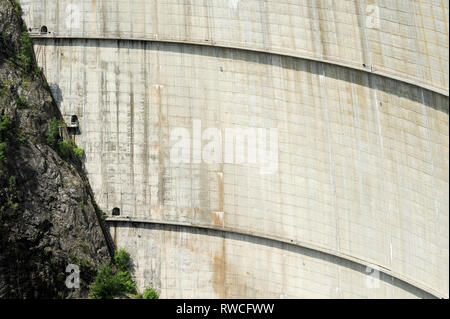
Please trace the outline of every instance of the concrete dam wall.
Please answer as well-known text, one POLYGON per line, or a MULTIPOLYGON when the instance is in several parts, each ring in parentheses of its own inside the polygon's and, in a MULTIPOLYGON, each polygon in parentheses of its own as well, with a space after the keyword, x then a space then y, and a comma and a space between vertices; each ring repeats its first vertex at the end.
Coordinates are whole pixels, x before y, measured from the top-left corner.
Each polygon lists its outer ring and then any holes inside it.
POLYGON ((80 127, 75 142, 86 151, 85 165, 99 205, 108 212, 120 208, 120 215, 108 219, 116 246, 125 248, 132 254, 135 278, 140 289, 152 284, 165 298, 356 298, 449 297, 449 198, 448 1, 393 1, 235 0, 31 1, 21 0, 24 16, 33 38, 35 52, 66 121, 76 114, 80 127), (247 133, 242 144, 227 133, 238 128, 247 133))

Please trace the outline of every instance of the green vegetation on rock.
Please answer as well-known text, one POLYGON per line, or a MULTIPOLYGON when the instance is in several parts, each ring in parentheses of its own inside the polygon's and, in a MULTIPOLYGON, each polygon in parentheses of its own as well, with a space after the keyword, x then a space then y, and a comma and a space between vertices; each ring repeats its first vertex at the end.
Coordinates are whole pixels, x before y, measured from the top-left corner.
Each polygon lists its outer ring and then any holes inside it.
POLYGON ((108 299, 119 298, 127 294, 137 295, 136 285, 132 279, 130 271, 130 255, 123 249, 116 252, 112 264, 103 264, 100 269, 91 288, 90 297, 96 299, 108 299))
POLYGON ((76 156, 81 160, 83 158, 84 154, 84 150, 80 148, 75 145, 73 145, 73 151, 76 156))
POLYGON ((57 118, 53 118, 50 123, 49 128, 46 134, 47 138, 47 144, 52 147, 55 148, 59 139, 59 126, 60 122, 57 118))
POLYGON ((22 109, 24 109, 29 108, 29 104, 26 101, 24 97, 18 97, 17 96, 16 101, 17 108, 22 109))
MULTIPOLYGON (((94 199, 92 202, 98 219, 102 221, 106 220, 107 214, 100 209, 97 203, 96 203, 94 199)), ((84 182, 87 184, 86 187, 90 184, 86 181, 84 182)))
POLYGON ((8 143, 10 132, 9 130, 11 126, 11 122, 8 117, 7 115, 0 115, 0 168, 5 161, 6 159, 6 154, 8 147, 8 143))
POLYGON ((57 151, 62 158, 67 159, 73 156, 78 160, 82 160, 84 154, 84 150, 78 147, 73 140, 62 140, 59 133, 59 127, 65 125, 63 121, 58 120, 57 118, 53 118, 49 124, 49 128, 46 134, 47 140, 47 144, 57 151))
MULTIPOLYGON (((20 16, 21 11, 18 3, 11 0, 0 0, 0 189, 0 298, 22 299, 83 298, 88 297, 93 282, 101 265, 111 260, 112 247, 108 245, 110 238, 106 239, 107 230, 100 221, 101 209, 91 207, 95 200, 80 160, 85 154, 66 133, 57 104, 52 97, 41 69, 37 66, 32 44, 24 22, 20 16), (80 289, 69 289, 66 285, 66 268, 69 263, 80 266, 80 289)), ((122 290, 132 291, 134 286, 129 272, 120 273, 113 267, 116 281, 122 290)))
POLYGON ((15 5, 14 9, 16 13, 17 14, 21 16, 23 15, 23 12, 21 8, 20 2, 17 0, 14 1, 15 5))
POLYGON ((144 292, 142 296, 143 299, 159 299, 159 294, 153 288, 149 287, 147 287, 144 292))
POLYGON ((128 252, 124 249, 122 248, 115 253, 114 258, 114 264, 117 268, 118 270, 122 271, 126 271, 129 269, 130 265, 130 256, 128 252))
POLYGON ((17 57, 19 61, 19 65, 24 69, 29 71, 33 63, 33 49, 32 42, 27 31, 25 29, 24 32, 23 30, 19 39, 20 47, 19 53, 17 57))

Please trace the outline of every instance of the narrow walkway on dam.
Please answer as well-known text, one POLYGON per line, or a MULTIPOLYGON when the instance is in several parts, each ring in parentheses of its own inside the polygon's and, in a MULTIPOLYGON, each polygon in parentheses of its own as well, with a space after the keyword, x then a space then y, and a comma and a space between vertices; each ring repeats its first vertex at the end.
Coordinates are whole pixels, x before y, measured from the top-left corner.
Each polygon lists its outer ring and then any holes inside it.
POLYGON ((393 272, 385 268, 354 257, 311 244, 270 236, 263 234, 241 230, 235 228, 231 229, 224 227, 215 227, 204 225, 195 225, 179 222, 160 221, 144 218, 140 218, 127 216, 123 217, 114 216, 105 219, 111 231, 114 227, 114 237, 116 236, 117 228, 123 225, 131 225, 136 228, 145 227, 163 227, 170 231, 179 231, 186 232, 205 231, 211 236, 217 236, 225 238, 231 234, 237 235, 240 240, 250 242, 271 246, 280 246, 280 248, 305 255, 330 261, 334 263, 351 269, 367 275, 369 270, 375 270, 379 271, 381 280, 408 291, 422 298, 447 298, 438 292, 421 284, 393 272))
POLYGON ((449 95, 449 91, 438 87, 428 85, 425 83, 420 83, 413 79, 411 79, 397 75, 388 73, 375 69, 371 66, 364 64, 357 66, 347 63, 343 61, 341 62, 325 59, 320 59, 305 55, 295 54, 288 54, 283 52, 273 51, 267 51, 235 46, 227 46, 219 45, 207 42, 203 43, 199 42, 171 40, 164 39, 164 40, 129 38, 116 38, 110 37, 106 38, 96 37, 60 36, 54 34, 30 34, 30 38, 38 40, 74 40, 97 41, 139 42, 150 43, 159 43, 200 46, 203 47, 218 48, 263 54, 284 57, 299 59, 323 63, 364 72, 365 73, 379 76, 396 81, 416 86, 442 95, 448 97, 449 95))

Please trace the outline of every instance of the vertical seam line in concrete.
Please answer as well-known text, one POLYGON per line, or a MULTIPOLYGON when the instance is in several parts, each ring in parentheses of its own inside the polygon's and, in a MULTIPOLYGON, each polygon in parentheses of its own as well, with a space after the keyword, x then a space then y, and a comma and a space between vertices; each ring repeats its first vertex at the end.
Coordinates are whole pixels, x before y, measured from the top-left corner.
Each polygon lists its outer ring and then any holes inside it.
MULTIPOLYGON (((115 100, 116 108, 116 130, 117 134, 116 139, 116 157, 117 159, 115 175, 119 177, 118 180, 120 186, 119 189, 119 198, 118 202, 119 202, 123 212, 125 212, 123 208, 122 195, 123 190, 122 185, 122 181, 121 174, 117 173, 120 172, 120 157, 121 159, 120 150, 120 105, 119 107, 120 101, 120 83, 119 79, 120 69, 119 64, 115 66, 113 71, 115 76, 115 94, 116 102, 115 100)), ((117 61, 120 61, 120 52, 121 50, 120 41, 117 41, 117 61)), ((116 193, 117 195, 117 188, 116 193)))
POLYGON ((356 0, 355 3, 357 7, 358 13, 359 22, 360 30, 360 36, 362 51, 363 56, 363 60, 362 62, 367 65, 370 66, 370 67, 372 71, 372 62, 370 48, 367 39, 367 33, 365 20, 365 16, 361 2, 363 0, 356 0))
MULTIPOLYGON (((332 133, 330 127, 330 121, 328 99, 328 95, 326 81, 326 76, 323 63, 319 64, 320 69, 320 73, 319 77, 321 96, 324 100, 326 120, 328 146, 328 150, 330 163, 330 179, 333 191, 333 206, 335 210, 335 214, 336 232, 336 247, 338 252, 341 252, 340 243, 339 211, 337 203, 337 195, 335 181, 335 166, 333 148, 332 133)), ((341 284, 341 269, 339 265, 337 265, 338 277, 338 284, 337 291, 340 297, 343 297, 342 293, 341 284)))
POLYGON ((425 117, 425 121, 427 134, 427 139, 429 150, 429 159, 431 164, 432 170, 432 184, 434 201, 435 211, 435 221, 436 233, 438 236, 439 232, 439 225, 438 221, 439 217, 439 208, 436 191, 435 182, 435 169, 433 157, 433 146, 431 140, 430 123, 429 123, 427 107, 425 104, 425 99, 423 89, 420 89, 422 108, 423 113, 425 117))
MULTIPOLYGON (((384 166, 385 168, 384 160, 385 162, 384 146, 380 116, 378 97, 377 92, 378 88, 376 82, 376 80, 372 74, 368 74, 369 86, 372 96, 372 102, 374 106, 376 118, 378 137, 380 147, 381 163, 381 172, 383 175, 385 171, 384 166)), ((392 268, 393 253, 392 244, 392 231, 391 214, 389 208, 385 207, 387 200, 385 184, 382 179, 382 192, 383 196, 382 209, 386 218, 386 223, 388 224, 387 229, 389 240, 389 268, 392 268)))

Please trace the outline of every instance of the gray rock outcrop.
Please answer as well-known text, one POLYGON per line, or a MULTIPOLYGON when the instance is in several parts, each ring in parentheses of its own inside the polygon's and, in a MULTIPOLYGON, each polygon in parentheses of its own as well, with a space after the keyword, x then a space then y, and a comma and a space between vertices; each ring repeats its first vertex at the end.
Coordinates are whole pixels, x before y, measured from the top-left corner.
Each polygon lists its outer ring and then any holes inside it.
POLYGON ((94 277, 99 266, 110 260, 110 254, 105 237, 106 232, 101 223, 101 212, 96 205, 89 183, 82 169, 82 162, 69 147, 65 154, 48 144, 48 134, 52 120, 61 120, 61 116, 43 75, 37 67, 30 41, 20 14, 20 9, 14 1, 0 0, 0 150, 1 154, 0 173, 0 298, 50 298, 87 297, 89 283, 94 277), (79 265, 81 272, 81 289, 68 289, 65 284, 67 275, 66 268, 70 263, 79 265))

